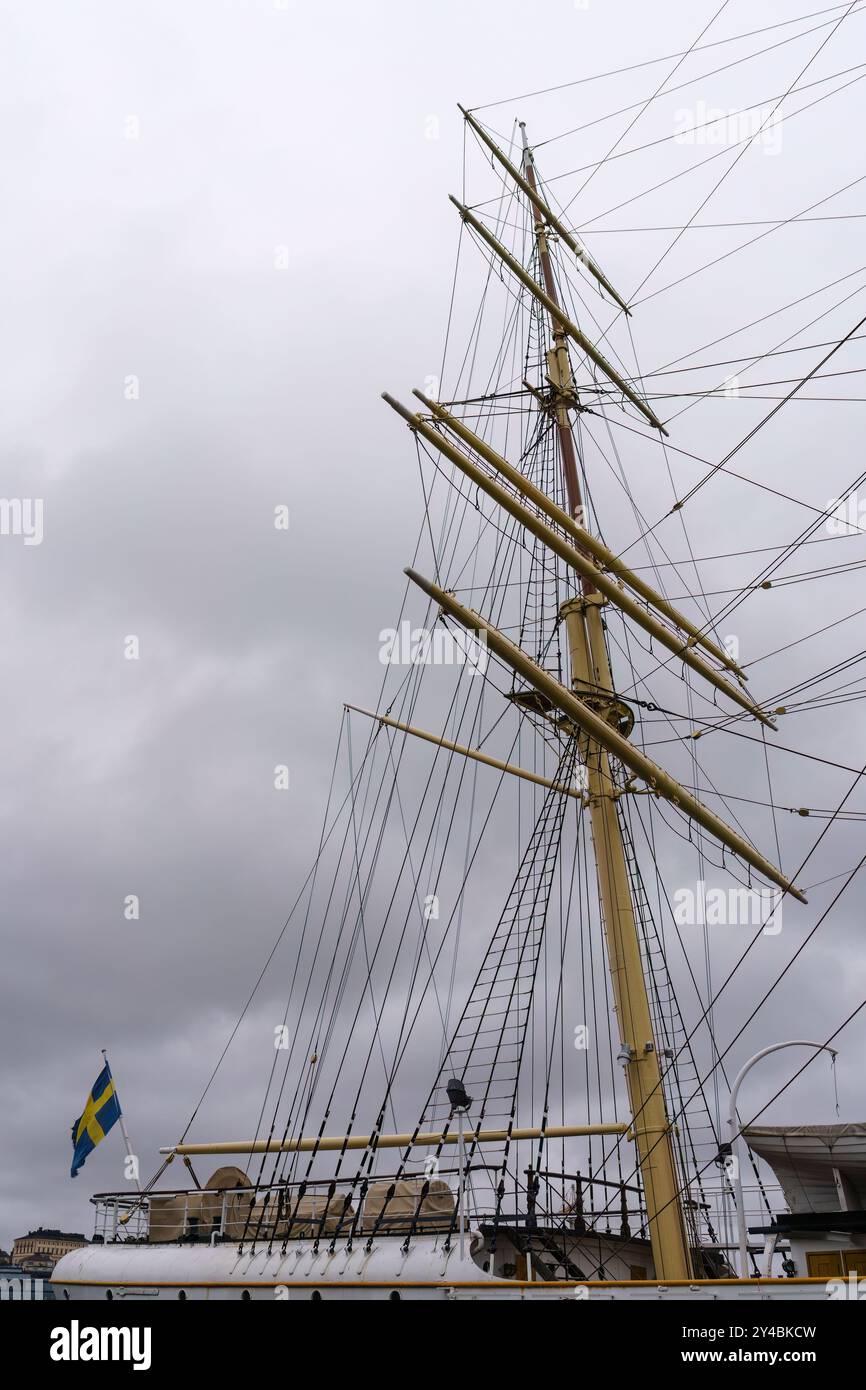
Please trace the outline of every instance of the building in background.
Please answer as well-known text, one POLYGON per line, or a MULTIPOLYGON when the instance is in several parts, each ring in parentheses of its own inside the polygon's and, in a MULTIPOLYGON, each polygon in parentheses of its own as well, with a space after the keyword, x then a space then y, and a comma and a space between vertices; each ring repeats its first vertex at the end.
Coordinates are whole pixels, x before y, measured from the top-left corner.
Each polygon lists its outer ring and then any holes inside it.
POLYGON ((29 1273, 49 1279, 55 1265, 63 1255, 76 1248, 88 1244, 86 1237, 78 1233, 69 1233, 54 1229, 40 1228, 14 1240, 12 1254, 12 1264, 19 1266, 29 1273))

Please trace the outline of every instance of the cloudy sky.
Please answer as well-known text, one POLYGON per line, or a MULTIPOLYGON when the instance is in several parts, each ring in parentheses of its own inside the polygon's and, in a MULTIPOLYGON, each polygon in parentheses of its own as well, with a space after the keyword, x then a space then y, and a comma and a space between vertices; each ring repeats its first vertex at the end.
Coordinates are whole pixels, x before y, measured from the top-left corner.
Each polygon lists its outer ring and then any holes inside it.
MULTIPOLYGON (((181 1131, 295 897, 314 853, 345 699, 371 706, 381 685, 378 632, 396 618, 423 511, 416 462, 379 391, 402 395, 439 372, 460 223, 446 196, 462 188, 465 138, 456 103, 472 106, 506 142, 526 119, 542 171, 589 247, 636 307, 636 353, 650 372, 758 320, 750 333, 704 352, 703 362, 755 355, 799 332, 799 344, 838 340, 864 313, 863 208, 861 142, 866 25, 857 8, 834 34, 843 8, 731 45, 640 69, 631 66, 684 51, 721 9, 703 43, 790 20, 785 3, 571 0, 303 5, 293 0, 4 1, 0 135, 4 204, 0 243, 4 303, 0 427, 4 498, 43 499, 42 543, 0 536, 2 893, 0 1246, 37 1224, 89 1231, 88 1193, 118 1184, 119 1135, 112 1135, 71 1183, 69 1129, 108 1049, 143 1172, 181 1131), (768 114, 805 68, 801 91, 713 194, 723 163, 665 182, 717 149, 671 134, 749 104, 768 114), (697 222, 774 222, 814 210, 835 219, 784 226, 733 257, 725 255, 766 228, 705 226, 657 264, 678 228, 712 195, 697 222), (638 114, 620 147, 649 146, 583 182, 638 114), (659 84, 708 75, 640 112, 659 84), (710 77, 710 71, 763 47, 766 55, 710 77), (274 790, 275 765, 289 767, 290 791, 274 790), (622 67, 631 71, 580 86, 575 80, 622 67), (715 260, 714 268, 670 289, 670 282, 715 260), (278 505, 290 510, 288 533, 272 524, 278 505), (123 913, 130 894, 140 901, 137 921, 123 913)), ((737 460, 742 472, 800 500, 798 505, 731 479, 713 482, 689 514, 690 541, 701 556, 789 540, 862 471, 862 402, 793 402, 737 460)), ((821 1039, 864 997, 858 886, 733 1056, 798 1031, 821 1039)), ((763 655, 858 607, 857 572, 749 602, 736 620, 743 651, 763 655)), ((260 1000, 264 1029, 233 1052, 206 1128, 234 1138, 258 1109, 273 1014, 283 999, 292 945, 260 1000)), ((700 404, 671 429, 677 447, 717 460, 771 408, 771 402, 729 397, 700 404)), ((629 473, 641 509, 654 521, 705 470, 636 445, 629 473)), ((864 730, 855 705, 786 725, 784 741, 860 767, 864 730)), ((766 697, 860 650, 864 625, 856 620, 753 679, 766 697)), ((793 759, 778 765, 778 802, 834 807, 852 777, 793 759)), ((811 1069, 770 1118, 836 1119, 827 1069, 811 1069)), ((843 1035, 839 1071, 841 1117, 863 1120, 862 1026, 843 1035)), ((858 824, 848 823, 805 876, 810 884, 850 871, 860 855, 858 824)), ((482 289, 483 261, 465 246, 457 326, 463 328, 482 289)), ((766 556, 701 569, 706 591, 747 583, 766 556)), ((635 517, 617 517, 613 483, 598 482, 610 540, 631 547, 635 517)), ((785 864, 796 865, 817 837, 816 821, 783 824, 785 864)), ((822 353, 765 362, 752 382, 802 376, 822 353)), ((473 203, 496 196, 498 182, 477 155, 465 165, 473 203)), ((784 940, 791 955, 832 895, 822 887, 784 940)), ((792 1070, 771 1062, 748 1096, 756 1110, 792 1070)), ((765 771, 758 747, 735 770, 747 797, 765 771)), ((718 1031, 726 1041, 751 1012, 746 994, 718 1031)), ((857 397, 859 376, 823 383, 823 395, 857 397)), ((684 535, 671 524, 664 536, 669 555, 683 555, 684 535)), ((855 342, 833 364, 857 370, 864 353, 855 342)), ((767 814, 747 826, 772 850, 767 814)), ((778 955, 752 981, 766 985, 786 958, 778 955)), ((860 559, 858 537, 845 540, 844 560, 860 559)))

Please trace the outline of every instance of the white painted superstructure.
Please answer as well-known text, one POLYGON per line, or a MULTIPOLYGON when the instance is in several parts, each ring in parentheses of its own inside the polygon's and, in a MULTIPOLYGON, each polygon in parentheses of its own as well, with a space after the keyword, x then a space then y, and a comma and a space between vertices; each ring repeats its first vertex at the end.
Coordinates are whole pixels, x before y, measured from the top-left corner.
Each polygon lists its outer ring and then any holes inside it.
MULTIPOLYGON (((155 1245, 118 1243, 92 1246, 72 1251, 57 1264, 52 1281, 58 1298, 74 1300, 233 1300, 282 1301, 321 1299, 358 1300, 495 1300, 686 1301, 826 1300, 832 1295, 825 1280, 715 1280, 683 1285, 654 1282, 543 1282, 504 1280, 485 1272, 473 1258, 460 1259, 457 1244, 447 1251, 444 1238, 420 1237, 404 1252, 401 1237, 378 1238, 368 1253, 364 1243, 330 1252, 322 1243, 317 1253, 312 1242, 300 1242, 285 1255, 262 1248, 239 1254, 237 1245, 155 1245)), ((466 1248, 484 1249, 479 1236, 474 1233, 466 1248)))

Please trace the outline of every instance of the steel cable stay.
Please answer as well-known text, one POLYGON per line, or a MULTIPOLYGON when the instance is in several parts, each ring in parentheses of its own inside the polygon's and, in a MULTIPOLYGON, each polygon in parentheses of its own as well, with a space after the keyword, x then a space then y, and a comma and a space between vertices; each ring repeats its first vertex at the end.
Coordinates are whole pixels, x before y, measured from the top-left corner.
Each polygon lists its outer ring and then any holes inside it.
MULTIPOLYGON (((693 44, 690 49, 629 65, 606 72, 588 75, 568 82, 469 108, 474 112, 491 109, 501 105, 508 105, 600 80, 606 77, 620 75, 662 62, 666 62, 686 56, 686 52, 692 53, 722 46, 745 38, 752 37, 829 13, 835 13, 847 7, 847 0, 845 2, 756 29, 699 45, 693 44)), ((538 149, 576 132, 570 131, 537 143, 538 149)), ((799 33, 794 39, 805 36, 799 33)))

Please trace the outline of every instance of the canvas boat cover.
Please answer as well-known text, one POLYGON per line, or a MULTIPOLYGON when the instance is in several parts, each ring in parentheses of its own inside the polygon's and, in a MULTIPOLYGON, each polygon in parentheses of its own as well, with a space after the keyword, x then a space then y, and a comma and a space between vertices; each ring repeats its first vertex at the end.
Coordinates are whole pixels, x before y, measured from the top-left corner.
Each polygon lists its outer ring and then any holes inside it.
POLYGON ((866 1210, 866 1121, 831 1125, 751 1126, 743 1132, 749 1147, 772 1167, 792 1213, 866 1210))
POLYGON ((454 1220, 455 1198, 449 1185, 441 1179, 413 1179, 384 1180, 371 1184, 364 1203, 362 1214, 362 1228, 366 1233, 377 1227, 381 1230, 408 1232, 412 1229, 446 1231, 450 1230, 454 1220))

